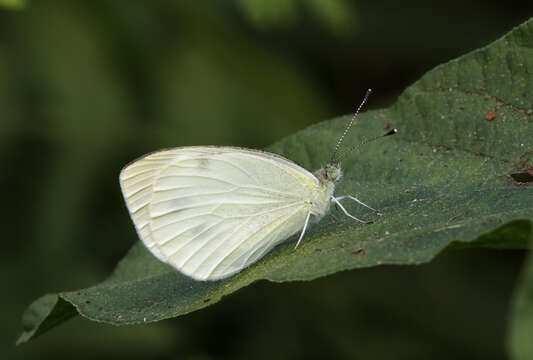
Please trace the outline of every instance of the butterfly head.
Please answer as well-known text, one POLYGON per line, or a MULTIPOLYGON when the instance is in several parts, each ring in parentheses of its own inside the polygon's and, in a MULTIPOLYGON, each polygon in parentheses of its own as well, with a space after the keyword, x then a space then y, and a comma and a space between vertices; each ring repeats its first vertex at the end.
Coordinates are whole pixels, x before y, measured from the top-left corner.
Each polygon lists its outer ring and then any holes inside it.
POLYGON ((341 179, 342 175, 341 165, 340 162, 338 163, 329 163, 324 166, 325 174, 325 178, 329 181, 336 183, 337 182, 341 179))
POLYGON ((342 173, 341 166, 340 162, 330 162, 326 164, 326 165, 315 172, 315 176, 319 179, 320 182, 325 183, 337 183, 342 177, 342 173))

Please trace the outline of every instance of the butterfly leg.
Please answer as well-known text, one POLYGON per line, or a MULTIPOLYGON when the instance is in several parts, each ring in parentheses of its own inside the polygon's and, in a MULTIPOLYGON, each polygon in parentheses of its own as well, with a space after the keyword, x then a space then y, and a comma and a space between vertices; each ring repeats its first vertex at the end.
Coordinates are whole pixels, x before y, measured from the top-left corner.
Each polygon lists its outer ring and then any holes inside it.
POLYGON ((364 221, 360 219, 357 218, 349 213, 342 205, 339 201, 338 198, 332 197, 331 196, 331 201, 333 202, 340 207, 340 208, 344 213, 347 216, 353 219, 362 223, 367 224, 372 223, 372 221, 364 221))
POLYGON ((310 217, 311 213, 310 211, 307 215, 306 220, 305 220, 303 228, 298 240, 294 248, 295 251, 297 247, 298 247, 301 241, 302 240, 305 233, 307 226, 308 228, 308 224, 310 217))
POLYGON ((353 196, 349 195, 346 195, 342 196, 336 197, 337 201, 338 199, 339 201, 347 198, 352 200, 358 203, 359 204, 364 206, 375 212, 377 215, 381 216, 383 215, 380 211, 375 209, 364 203, 358 199, 353 196))

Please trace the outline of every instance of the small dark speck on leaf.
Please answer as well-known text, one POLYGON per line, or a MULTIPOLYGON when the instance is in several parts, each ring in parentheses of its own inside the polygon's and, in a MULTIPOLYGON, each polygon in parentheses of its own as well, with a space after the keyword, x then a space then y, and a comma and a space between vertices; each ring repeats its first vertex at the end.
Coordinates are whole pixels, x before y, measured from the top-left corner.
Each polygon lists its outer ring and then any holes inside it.
POLYGON ((531 168, 525 171, 513 173, 509 175, 512 181, 515 185, 521 185, 531 183, 533 182, 533 165, 531 165, 531 168))
POLYGON ((86 302, 86 304, 90 304, 91 303, 88 299, 86 302))
MULTIPOLYGON (((526 161, 522 161, 522 164, 512 173, 508 175, 514 185, 522 185, 526 184, 527 185, 533 182, 533 163, 529 163, 526 161)), ((531 154, 527 153, 523 155, 522 154, 521 159, 525 156, 531 154)))
POLYGON ((212 299, 209 298, 207 298, 202 301, 205 303, 206 303, 210 301, 212 299))
POLYGON ((366 254, 366 251, 362 248, 360 248, 352 253, 355 255, 362 255, 366 254))
POLYGON ((319 248, 316 248, 315 250, 316 252, 320 252, 323 250, 319 248))
POLYGON ((495 113, 491 111, 492 112, 487 113, 487 115, 485 117, 487 121, 491 121, 496 117, 495 113))

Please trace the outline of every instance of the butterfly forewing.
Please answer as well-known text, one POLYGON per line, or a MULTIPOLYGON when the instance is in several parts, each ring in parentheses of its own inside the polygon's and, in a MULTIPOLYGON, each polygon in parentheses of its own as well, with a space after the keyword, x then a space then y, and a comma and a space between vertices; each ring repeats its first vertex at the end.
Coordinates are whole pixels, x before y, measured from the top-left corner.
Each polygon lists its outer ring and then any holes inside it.
POLYGON ((246 149, 226 147, 184 147, 156 152, 138 160, 124 168, 120 177, 122 189, 129 210, 142 241, 155 256, 193 278, 203 280, 214 280, 229 276, 258 260, 276 245, 302 229, 305 219, 311 208, 310 204, 320 190, 318 181, 311 173, 292 162, 274 154, 246 149))

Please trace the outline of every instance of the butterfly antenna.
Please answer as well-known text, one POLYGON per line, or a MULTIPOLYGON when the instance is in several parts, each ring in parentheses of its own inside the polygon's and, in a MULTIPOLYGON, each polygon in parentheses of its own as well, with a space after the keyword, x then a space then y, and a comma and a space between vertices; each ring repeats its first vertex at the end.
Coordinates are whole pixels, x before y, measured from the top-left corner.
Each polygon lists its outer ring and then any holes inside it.
POLYGON ((396 134, 398 132, 397 129, 393 129, 388 132, 382 135, 366 140, 365 140, 359 144, 352 147, 347 150, 340 155, 336 160, 340 160, 353 151, 364 145, 379 139, 382 138, 392 135, 396 134))
POLYGON ((371 89, 368 89, 361 103, 358 107, 344 131, 344 132, 337 142, 333 153, 330 159, 330 163, 331 163, 338 159, 336 156, 341 145, 344 139, 348 133, 352 126, 354 121, 358 115, 360 111, 366 102, 372 91, 371 89))

